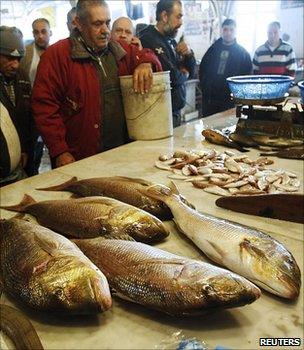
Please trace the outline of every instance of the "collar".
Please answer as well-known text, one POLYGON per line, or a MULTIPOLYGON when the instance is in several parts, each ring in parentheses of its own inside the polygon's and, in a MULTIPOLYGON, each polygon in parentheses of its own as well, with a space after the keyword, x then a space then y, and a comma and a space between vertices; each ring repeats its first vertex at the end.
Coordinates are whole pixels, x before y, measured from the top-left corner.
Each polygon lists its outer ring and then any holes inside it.
POLYGON ((7 78, 5 75, 0 72, 0 79, 3 84, 7 86, 10 85, 14 84, 15 78, 16 80, 16 75, 11 78, 7 78))
POLYGON ((71 45, 71 55, 72 59, 81 60, 99 57, 106 54, 110 51, 114 56, 117 61, 119 61, 127 54, 120 44, 114 41, 110 41, 108 45, 105 49, 98 53, 94 52, 85 42, 77 28, 75 28, 72 33, 70 37, 71 45))
MULTIPOLYGON (((270 45, 268 41, 268 39, 265 43, 265 46, 269 49, 270 49, 270 45)), ((276 47, 275 50, 279 47, 281 46, 282 42, 281 38, 280 40, 279 38, 279 43, 276 47)))

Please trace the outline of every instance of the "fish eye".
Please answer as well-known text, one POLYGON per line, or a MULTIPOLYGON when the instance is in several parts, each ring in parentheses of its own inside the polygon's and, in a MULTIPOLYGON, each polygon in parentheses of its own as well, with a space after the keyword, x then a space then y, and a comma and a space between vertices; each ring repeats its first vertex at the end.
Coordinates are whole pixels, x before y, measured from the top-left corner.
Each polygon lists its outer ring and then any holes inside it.
POLYGON ((213 290, 212 286, 208 285, 204 285, 203 288, 203 290, 209 293, 209 292, 213 292, 213 290))
POLYGON ((60 287, 58 288, 54 291, 54 294, 57 298, 62 299, 64 295, 64 291, 63 288, 60 287))

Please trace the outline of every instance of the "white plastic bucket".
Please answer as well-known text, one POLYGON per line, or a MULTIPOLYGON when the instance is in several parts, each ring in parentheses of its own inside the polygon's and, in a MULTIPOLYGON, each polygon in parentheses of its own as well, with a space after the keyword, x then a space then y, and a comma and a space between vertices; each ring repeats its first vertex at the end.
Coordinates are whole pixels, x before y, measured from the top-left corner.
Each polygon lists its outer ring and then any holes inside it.
POLYGON ((146 94, 135 93, 133 89, 133 76, 124 76, 120 77, 120 82, 123 100, 127 126, 129 137, 134 140, 155 140, 173 136, 172 112, 170 80, 170 71, 162 72, 153 73, 153 85, 150 91, 146 94))

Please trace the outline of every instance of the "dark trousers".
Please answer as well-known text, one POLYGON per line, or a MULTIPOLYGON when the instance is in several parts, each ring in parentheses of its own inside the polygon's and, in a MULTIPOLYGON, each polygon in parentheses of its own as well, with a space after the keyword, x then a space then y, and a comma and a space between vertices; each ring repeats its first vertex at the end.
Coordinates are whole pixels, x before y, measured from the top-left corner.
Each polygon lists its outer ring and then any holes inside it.
POLYGON ((25 168, 25 171, 28 176, 33 176, 38 174, 41 161, 43 154, 44 144, 40 137, 33 145, 31 150, 30 150, 27 164, 25 168))
POLYGON ((202 116, 203 118, 214 114, 219 113, 234 107, 234 103, 232 101, 224 102, 222 101, 206 100, 203 96, 202 101, 202 116))
POLYGON ((179 111, 174 111, 172 112, 173 120, 173 128, 177 127, 181 125, 181 112, 179 111))

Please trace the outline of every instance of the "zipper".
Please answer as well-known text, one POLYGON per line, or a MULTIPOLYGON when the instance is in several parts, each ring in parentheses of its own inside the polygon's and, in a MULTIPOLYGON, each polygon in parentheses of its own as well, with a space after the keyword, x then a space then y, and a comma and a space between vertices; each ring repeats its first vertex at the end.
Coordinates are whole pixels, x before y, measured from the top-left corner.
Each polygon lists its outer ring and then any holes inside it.
POLYGON ((97 57, 98 62, 102 70, 105 77, 107 77, 107 75, 101 60, 100 57, 97 57))

